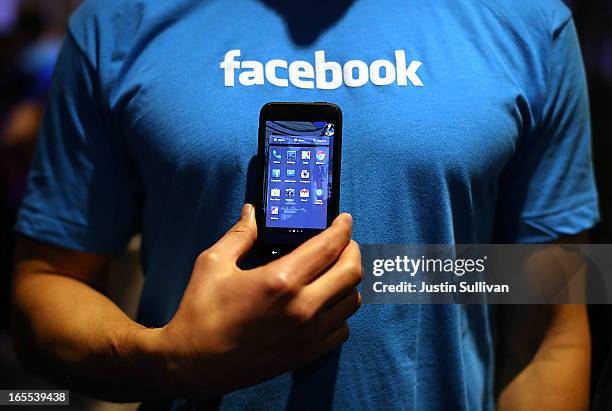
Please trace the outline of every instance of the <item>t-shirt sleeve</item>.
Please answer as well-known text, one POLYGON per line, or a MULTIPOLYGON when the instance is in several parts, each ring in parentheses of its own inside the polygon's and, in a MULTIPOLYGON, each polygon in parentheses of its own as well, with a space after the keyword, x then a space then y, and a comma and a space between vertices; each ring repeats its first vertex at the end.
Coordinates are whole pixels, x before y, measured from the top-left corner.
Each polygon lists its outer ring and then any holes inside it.
POLYGON ((69 34, 66 38, 59 55, 52 82, 34 159, 29 176, 25 197, 18 215, 16 230, 20 233, 36 239, 71 249, 102 254, 115 254, 122 250, 135 230, 135 221, 137 178, 118 134, 114 132, 113 121, 104 102, 103 88, 98 78, 95 64, 79 46, 75 39, 69 34))
POLYGON ((573 20, 569 15, 551 32, 549 52, 545 56, 547 69, 541 100, 534 111, 533 127, 520 138, 515 155, 500 178, 495 239, 499 242, 512 243, 538 243, 549 242, 565 235, 573 235, 590 228, 597 222, 599 217, 595 184, 592 165, 590 120, 586 82, 581 53, 573 20))

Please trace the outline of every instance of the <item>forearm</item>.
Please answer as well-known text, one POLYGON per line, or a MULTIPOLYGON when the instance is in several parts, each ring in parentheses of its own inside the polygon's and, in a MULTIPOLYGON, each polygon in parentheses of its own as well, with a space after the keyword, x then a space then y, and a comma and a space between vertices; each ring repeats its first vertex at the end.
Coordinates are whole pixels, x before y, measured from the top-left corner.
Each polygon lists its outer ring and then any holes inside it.
POLYGON ((17 348, 26 365, 63 386, 82 391, 99 398, 116 401, 137 401, 148 397, 159 396, 161 392, 160 361, 154 347, 156 330, 150 330, 134 322, 104 295, 81 281, 62 275, 38 272, 39 273, 18 274, 13 291, 13 304, 12 327, 17 348))
POLYGON ((503 410, 529 409, 587 410, 589 402, 590 362, 591 353, 590 338, 585 305, 556 305, 542 308, 551 310, 550 323, 539 347, 529 364, 519 373, 501 393, 498 400, 498 409, 503 410))

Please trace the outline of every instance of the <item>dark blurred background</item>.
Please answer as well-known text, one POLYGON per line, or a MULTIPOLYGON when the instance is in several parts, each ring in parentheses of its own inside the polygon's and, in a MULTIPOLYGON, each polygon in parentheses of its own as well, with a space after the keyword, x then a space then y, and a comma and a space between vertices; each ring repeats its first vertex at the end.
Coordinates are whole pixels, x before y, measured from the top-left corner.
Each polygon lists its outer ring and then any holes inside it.
MULTIPOLYGON (((46 388, 52 385, 33 376, 21 367, 15 356, 6 333, 8 318, 8 295, 14 243, 13 224, 24 189, 28 166, 31 160, 38 127, 55 60, 65 31, 68 16, 82 0, 0 0, 0 388, 46 388)), ((589 84, 593 132, 593 149, 596 174, 600 196, 601 222, 591 233, 591 242, 612 244, 612 0, 566 0, 572 10, 580 37, 589 84)), ((592 409, 612 410, 612 306, 589 306, 593 340, 592 409)), ((126 311, 133 315, 142 283, 137 266, 137 241, 126 256, 113 265, 114 279, 120 278, 121 286, 108 292, 126 311)), ((71 398, 72 408, 94 410, 126 410, 135 408, 135 404, 117 405, 93 401, 73 394, 71 398)))

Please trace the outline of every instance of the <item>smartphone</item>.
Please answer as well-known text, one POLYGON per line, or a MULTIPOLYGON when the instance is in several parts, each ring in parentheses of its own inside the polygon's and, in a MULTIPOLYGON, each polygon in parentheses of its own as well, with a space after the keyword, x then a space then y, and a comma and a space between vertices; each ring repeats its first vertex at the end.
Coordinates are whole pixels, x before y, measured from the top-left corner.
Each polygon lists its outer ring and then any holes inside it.
POLYGON ((338 214, 339 210, 342 121, 342 114, 339 106, 329 103, 293 103, 276 102, 265 104, 260 111, 258 141, 259 177, 259 193, 256 208, 259 251, 272 258, 283 255, 329 226, 338 214))

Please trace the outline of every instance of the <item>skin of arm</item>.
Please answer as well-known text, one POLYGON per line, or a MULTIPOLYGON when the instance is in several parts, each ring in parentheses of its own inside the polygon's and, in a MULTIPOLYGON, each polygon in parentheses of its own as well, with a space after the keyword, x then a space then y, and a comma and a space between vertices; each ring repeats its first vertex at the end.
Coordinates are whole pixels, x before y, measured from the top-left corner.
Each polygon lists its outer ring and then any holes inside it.
MULTIPOLYGON (((586 308, 585 304, 560 304, 558 305, 507 305, 498 307, 499 331, 497 385, 501 388, 497 401, 498 410, 589 410, 589 399, 591 360, 591 340, 586 308)), ((561 239, 558 243, 573 244, 587 243, 588 239, 586 233, 561 239)))
POLYGON ((348 337, 347 319, 359 309, 361 298, 355 288, 361 279, 361 259, 358 246, 351 240, 352 218, 346 214, 340 215, 329 228, 280 259, 251 270, 241 270, 237 264, 254 244, 257 234, 253 206, 245 205, 239 222, 216 243, 197 257, 191 277, 178 309, 171 321, 163 327, 149 329, 133 321, 99 290, 109 257, 64 249, 22 237, 19 241, 12 295, 12 333, 17 350, 26 366, 64 387, 109 401, 128 402, 157 398, 203 398, 224 393, 261 382, 294 368, 300 367, 341 345, 348 337))
POLYGON ((151 337, 157 331, 148 329, 133 321, 99 290, 98 285, 102 283, 109 257, 58 248, 23 237, 18 242, 16 257, 17 265, 13 284, 11 326, 15 344, 21 359, 31 370, 56 382, 62 386, 71 387, 95 397, 115 401, 129 401, 152 396, 158 388, 151 370, 159 368, 160 362, 150 345, 151 337))

